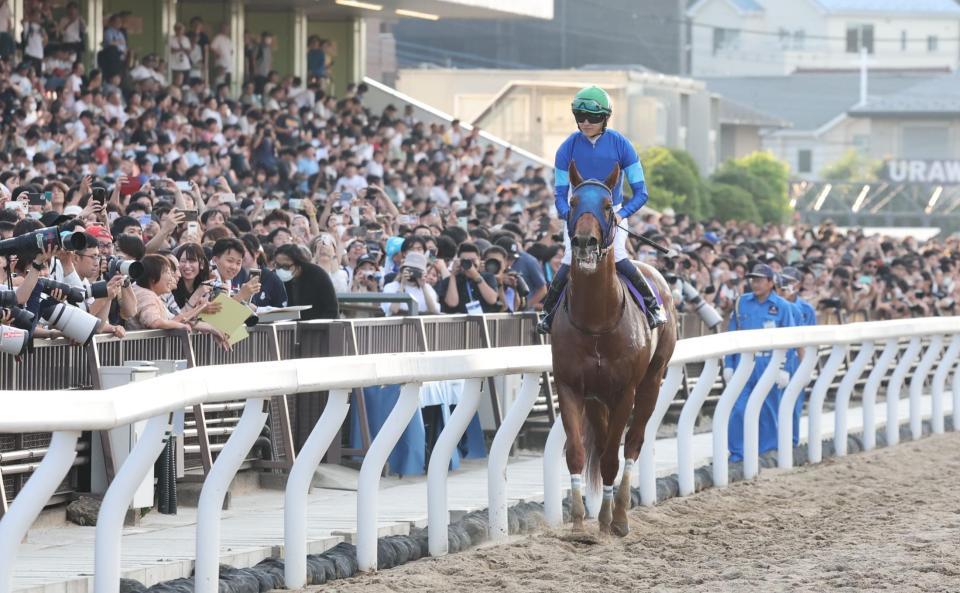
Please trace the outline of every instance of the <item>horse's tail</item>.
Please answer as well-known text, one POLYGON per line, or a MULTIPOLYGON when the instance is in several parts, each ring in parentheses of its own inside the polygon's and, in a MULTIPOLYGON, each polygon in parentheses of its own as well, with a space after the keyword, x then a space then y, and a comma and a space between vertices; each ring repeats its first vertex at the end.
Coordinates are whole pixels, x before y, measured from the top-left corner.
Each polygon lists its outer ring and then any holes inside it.
POLYGON ((585 401, 586 422, 584 428, 584 438, 585 462, 584 475, 585 485, 595 492, 600 491, 602 486, 601 463, 600 459, 605 446, 608 429, 609 409, 605 404, 595 398, 590 398, 585 401))

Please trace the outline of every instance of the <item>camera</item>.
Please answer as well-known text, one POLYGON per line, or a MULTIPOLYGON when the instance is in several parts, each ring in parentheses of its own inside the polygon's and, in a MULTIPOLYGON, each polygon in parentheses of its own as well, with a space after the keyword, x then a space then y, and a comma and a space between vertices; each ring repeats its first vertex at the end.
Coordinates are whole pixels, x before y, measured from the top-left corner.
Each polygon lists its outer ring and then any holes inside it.
POLYGON ((515 288, 517 292, 521 298, 526 298, 530 291, 529 287, 523 276, 514 271, 508 272, 508 274, 515 279, 515 288))
POLYGON ((28 331, 20 328, 4 325, 0 325, 0 353, 16 356, 22 355, 26 350, 30 341, 30 336, 28 331))
POLYGON ((107 278, 111 278, 117 275, 127 276, 134 281, 143 273, 143 266, 139 261, 131 260, 125 260, 114 256, 108 260, 107 278))
POLYGON ((85 292, 82 288, 75 287, 65 283, 55 281, 49 278, 40 278, 37 283, 41 288, 43 292, 49 295, 55 290, 60 288, 68 302, 75 304, 85 301, 86 296, 85 292))
POLYGON ((677 275, 666 275, 665 277, 670 284, 679 285, 679 292, 684 302, 688 304, 697 314, 707 327, 709 329, 713 329, 723 322, 723 318, 719 312, 711 305, 703 299, 696 287, 677 275))
POLYGON ((0 290, 0 307, 5 308, 9 308, 18 306, 18 302, 16 292, 12 290, 0 290))
POLYGON ((377 272, 365 272, 364 275, 364 279, 367 280, 375 279, 375 280, 379 281, 381 277, 381 274, 377 272))
POLYGON ((71 250, 83 250, 86 246, 86 239, 82 233, 70 233, 66 237, 62 237, 58 227, 46 227, 23 235, 0 241, 0 256, 14 255, 20 252, 36 250, 41 252, 51 247, 59 248, 66 247, 71 250))
POLYGON ((474 263, 473 260, 467 259, 463 260, 461 260, 460 264, 461 268, 463 271, 467 271, 473 268, 474 263))
POLYGON ((824 308, 829 308, 842 309, 842 301, 838 298, 828 298, 820 300, 820 306, 824 308))
POLYGON ((409 277, 411 281, 419 281, 423 276, 423 271, 418 268, 409 267, 405 269, 409 270, 408 271, 409 277))
POLYGON ((64 303, 58 303, 54 306, 46 308, 41 314, 51 327, 62 332, 68 338, 83 345, 87 345, 102 323, 100 319, 76 307, 70 306, 64 303))
POLYGON ((13 327, 29 331, 32 330, 34 318, 35 317, 33 313, 19 307, 4 307, 4 313, 10 312, 11 318, 11 324, 13 327))

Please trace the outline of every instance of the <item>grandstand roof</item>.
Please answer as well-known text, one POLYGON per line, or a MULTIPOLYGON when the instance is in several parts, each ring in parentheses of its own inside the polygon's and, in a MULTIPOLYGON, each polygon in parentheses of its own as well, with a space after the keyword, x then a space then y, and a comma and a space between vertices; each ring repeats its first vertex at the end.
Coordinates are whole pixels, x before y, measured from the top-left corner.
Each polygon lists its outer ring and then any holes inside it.
POLYGON ((861 13, 894 13, 960 15, 960 7, 955 0, 813 0, 828 12, 861 13))

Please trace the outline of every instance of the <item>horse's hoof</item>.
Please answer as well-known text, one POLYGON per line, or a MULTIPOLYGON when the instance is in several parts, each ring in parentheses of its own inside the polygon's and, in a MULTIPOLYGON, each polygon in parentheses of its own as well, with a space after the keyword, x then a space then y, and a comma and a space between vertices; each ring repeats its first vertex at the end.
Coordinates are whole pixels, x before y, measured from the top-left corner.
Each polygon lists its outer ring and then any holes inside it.
POLYGON ((608 524, 599 523, 599 532, 604 535, 610 535, 611 531, 611 526, 608 524))
POLYGON ((584 524, 582 519, 578 520, 579 519, 574 519, 572 525, 572 530, 575 532, 584 532, 584 524))
POLYGON ((629 524, 626 522, 621 523, 616 521, 611 524, 611 529, 613 534, 619 537, 623 537, 629 534, 629 524))

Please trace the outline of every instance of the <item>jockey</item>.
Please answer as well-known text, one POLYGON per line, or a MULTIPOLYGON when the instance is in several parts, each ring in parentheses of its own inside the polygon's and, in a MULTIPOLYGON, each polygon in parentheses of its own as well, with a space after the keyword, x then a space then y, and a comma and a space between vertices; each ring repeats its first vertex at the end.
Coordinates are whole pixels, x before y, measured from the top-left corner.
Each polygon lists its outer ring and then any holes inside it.
MULTIPOLYGON (((598 86, 590 86, 578 91, 572 102, 572 110, 579 130, 571 134, 557 150, 555 161, 555 192, 556 208, 560 218, 566 220, 569 213, 569 164, 573 161, 584 179, 604 179, 617 163, 633 191, 633 198, 623 203, 622 180, 612 190, 613 205, 619 208, 615 220, 618 227, 612 240, 617 271, 629 280, 643 297, 647 312, 647 320, 652 330, 666 323, 666 317, 653 292, 644 277, 629 259, 626 249, 627 233, 619 227, 621 220, 626 219, 640 209, 648 199, 643 170, 635 150, 628 140, 618 132, 607 128, 607 122, 612 112, 610 96, 598 86)), ((555 276, 543 304, 544 317, 537 326, 537 332, 549 333, 555 309, 567 281, 572 254, 570 237, 565 226, 563 234, 565 250, 562 263, 555 276)))

